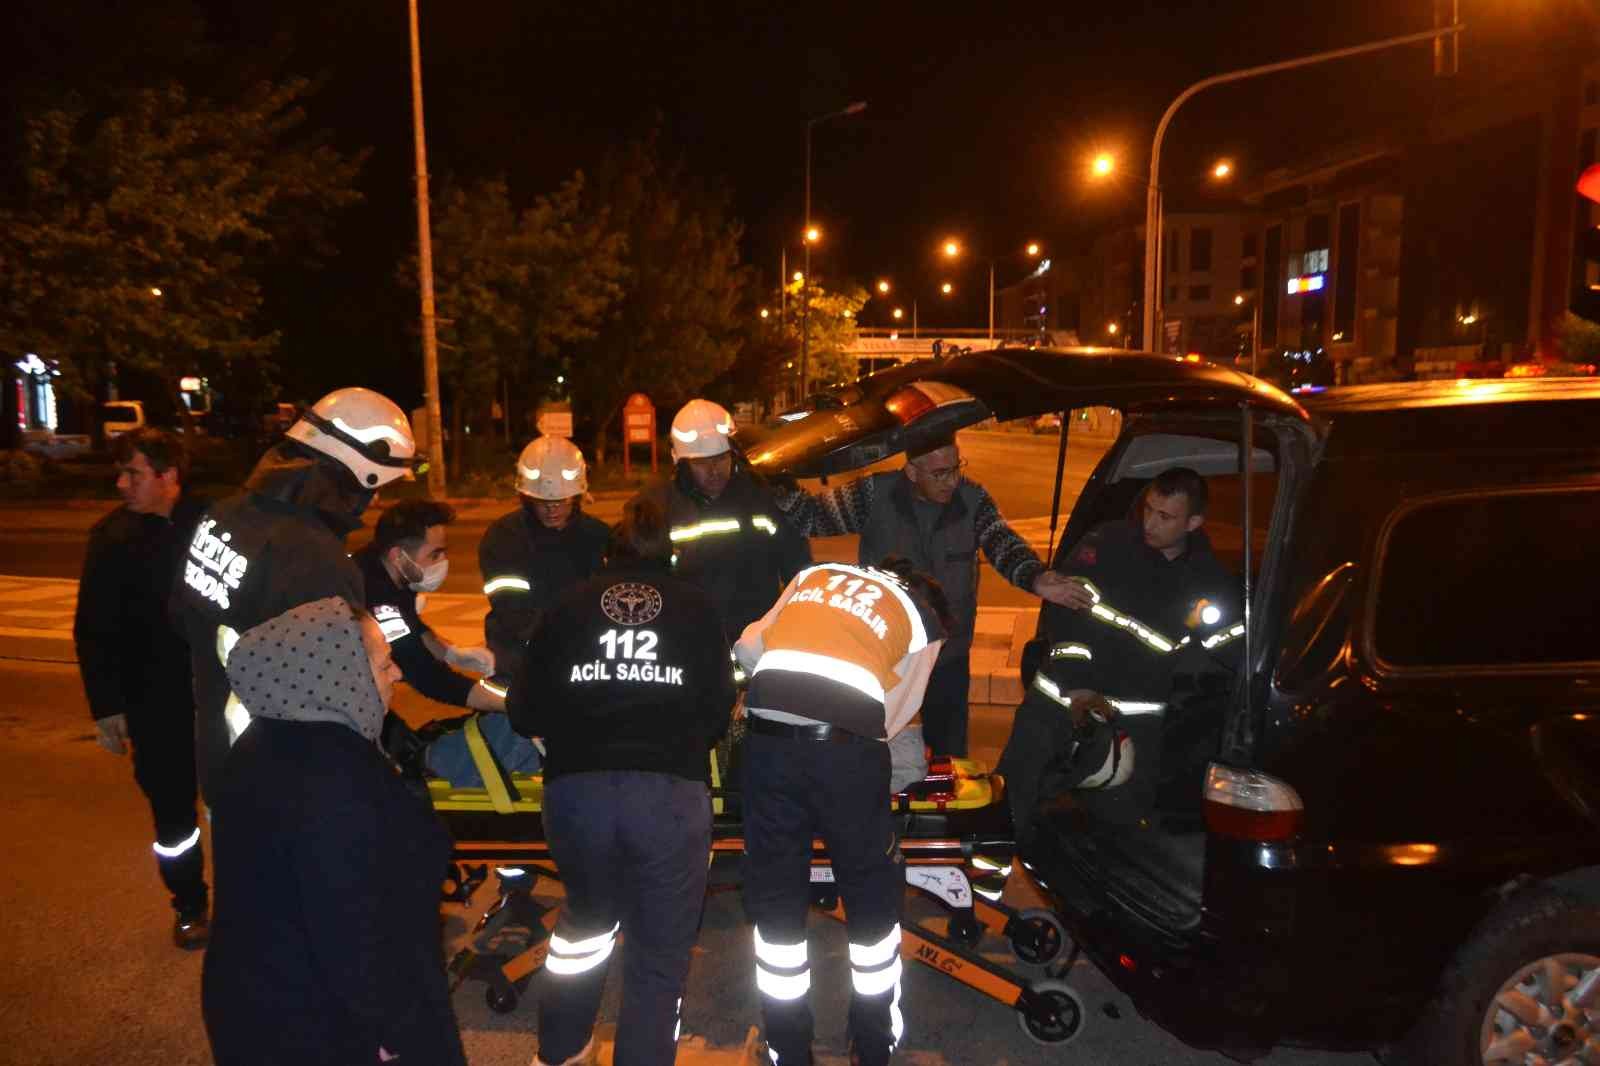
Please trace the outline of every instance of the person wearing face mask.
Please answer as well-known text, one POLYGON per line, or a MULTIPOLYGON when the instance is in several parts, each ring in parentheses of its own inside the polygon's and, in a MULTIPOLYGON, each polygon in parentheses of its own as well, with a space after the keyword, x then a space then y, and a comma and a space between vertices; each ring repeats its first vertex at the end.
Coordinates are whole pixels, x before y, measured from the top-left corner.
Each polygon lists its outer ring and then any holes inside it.
POLYGON ((439 878, 451 852, 450 837, 428 804, 408 786, 377 744, 399 669, 375 619, 337 596, 300 604, 245 631, 230 652, 226 674, 235 694, 251 709, 251 720, 230 750, 213 800, 215 824, 226 827, 213 846, 218 905, 202 977, 202 1013, 215 1062, 235 1066, 342 1066, 385 1063, 466 1066, 450 998, 439 928, 439 878))
POLYGON ((480 710, 504 710, 504 697, 453 666, 487 677, 494 673, 495 657, 487 648, 463 648, 448 643, 421 620, 418 607, 419 594, 435 591, 442 586, 449 568, 446 527, 456 518, 448 503, 425 499, 403 499, 385 510, 376 524, 373 540, 354 557, 363 575, 367 606, 382 630, 406 682, 427 698, 446 704, 480 710))
POLYGON ((607 524, 582 511, 582 502, 588 488, 586 466, 582 452, 566 438, 542 436, 527 444, 516 462, 516 485, 520 500, 520 508, 499 518, 486 531, 479 548, 479 564, 491 610, 485 621, 486 642, 494 657, 495 681, 502 685, 514 675, 525 653, 526 642, 545 611, 570 587, 599 570, 610 534, 607 524))

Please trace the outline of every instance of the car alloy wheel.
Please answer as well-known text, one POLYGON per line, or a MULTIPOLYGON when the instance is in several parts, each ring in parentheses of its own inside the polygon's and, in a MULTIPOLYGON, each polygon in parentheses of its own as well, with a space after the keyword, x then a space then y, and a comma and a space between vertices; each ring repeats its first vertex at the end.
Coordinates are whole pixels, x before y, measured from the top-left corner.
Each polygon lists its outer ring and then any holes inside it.
POLYGON ((1600 957, 1587 954, 1565 953, 1543 957, 1525 966, 1501 985, 1489 1004, 1482 1022, 1480 1044, 1486 1066, 1501 1063, 1588 1061, 1576 1058, 1593 1040, 1600 1046, 1600 957))

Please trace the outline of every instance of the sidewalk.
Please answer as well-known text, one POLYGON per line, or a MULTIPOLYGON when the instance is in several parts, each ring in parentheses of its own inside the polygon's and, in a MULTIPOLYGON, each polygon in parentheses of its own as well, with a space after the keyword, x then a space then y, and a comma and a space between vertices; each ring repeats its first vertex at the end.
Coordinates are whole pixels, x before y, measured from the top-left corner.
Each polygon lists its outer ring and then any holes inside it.
MULTIPOLYGON (((71 663, 76 662, 72 633, 78 583, 71 579, 0 576, 0 658, 71 663)), ((1022 648, 1034 632, 1038 608, 1008 607, 979 607, 972 657, 972 676, 969 702, 975 705, 992 704, 1015 705, 1022 697, 1018 673, 1022 648)), ((424 618, 449 642, 470 645, 483 643, 483 622, 488 610, 487 600, 479 594, 435 593, 418 596, 424 618)))

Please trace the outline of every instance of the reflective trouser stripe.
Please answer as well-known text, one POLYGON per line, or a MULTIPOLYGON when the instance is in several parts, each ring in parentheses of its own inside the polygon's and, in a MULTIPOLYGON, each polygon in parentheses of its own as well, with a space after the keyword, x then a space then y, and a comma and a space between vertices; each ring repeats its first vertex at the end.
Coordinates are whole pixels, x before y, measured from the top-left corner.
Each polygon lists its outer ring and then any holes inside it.
POLYGON ((810 985, 806 940, 787 944, 776 944, 766 941, 757 926, 753 932, 756 961, 756 983, 761 994, 780 1001, 792 1001, 807 996, 810 985))
POLYGON ((172 859, 183 855, 197 845, 201 838, 201 831, 197 826, 189 836, 179 843, 171 846, 165 846, 158 841, 152 844, 153 849, 159 858, 172 859))
POLYGON ((552 934, 545 967, 552 974, 570 976, 583 974, 593 970, 605 962, 614 949, 619 922, 607 932, 572 942, 558 933, 552 934))
POLYGON ((877 996, 898 988, 902 970, 900 957, 901 929, 897 923, 883 938, 873 944, 863 945, 852 942, 849 946, 853 988, 857 994, 864 996, 877 996))
POLYGON ((681 996, 677 998, 675 1009, 675 1023, 673 1035, 673 1040, 675 1044, 681 1037, 682 1029, 682 1004, 683 1000, 681 996))

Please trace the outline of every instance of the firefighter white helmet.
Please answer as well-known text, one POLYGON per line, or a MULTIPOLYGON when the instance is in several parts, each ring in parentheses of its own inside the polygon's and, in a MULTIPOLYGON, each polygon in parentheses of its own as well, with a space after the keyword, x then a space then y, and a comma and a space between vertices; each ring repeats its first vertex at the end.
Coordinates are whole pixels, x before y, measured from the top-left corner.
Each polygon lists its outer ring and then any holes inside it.
POLYGON ((586 463, 580 450, 566 438, 541 436, 528 444, 518 458, 516 486, 519 493, 541 500, 561 500, 587 493, 586 463))
POLYGON ((674 417, 671 427, 672 446, 671 450, 674 461, 685 459, 714 457, 730 451, 729 438, 735 429, 733 419, 726 409, 711 401, 697 398, 684 405, 674 417))
POLYGON ((381 394, 365 388, 354 387, 337 390, 326 395, 304 413, 288 430, 287 436, 333 459, 349 470, 363 488, 374 489, 412 473, 415 456, 415 442, 408 419, 399 407, 381 394))

